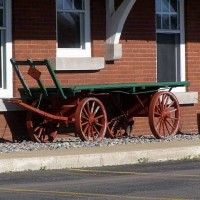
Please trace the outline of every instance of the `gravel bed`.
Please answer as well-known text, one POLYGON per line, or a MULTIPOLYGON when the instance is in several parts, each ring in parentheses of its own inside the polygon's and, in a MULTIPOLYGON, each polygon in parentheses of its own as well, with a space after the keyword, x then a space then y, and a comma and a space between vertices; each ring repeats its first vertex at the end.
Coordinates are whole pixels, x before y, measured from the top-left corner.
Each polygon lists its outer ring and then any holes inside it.
POLYGON ((101 141, 94 142, 92 141, 87 141, 83 142, 78 138, 69 138, 57 139, 52 143, 47 144, 43 143, 37 143, 30 141, 25 141, 18 143, 10 143, 8 142, 4 143, 0 143, 0 153, 18 152, 27 151, 50 150, 61 149, 77 148, 92 147, 99 147, 108 146, 123 145, 130 144, 147 143, 162 142, 179 141, 196 140, 200 140, 199 134, 193 133, 195 134, 178 134, 173 137, 169 139, 157 139, 153 136, 134 136, 125 138, 117 139, 113 139, 105 138, 101 141))

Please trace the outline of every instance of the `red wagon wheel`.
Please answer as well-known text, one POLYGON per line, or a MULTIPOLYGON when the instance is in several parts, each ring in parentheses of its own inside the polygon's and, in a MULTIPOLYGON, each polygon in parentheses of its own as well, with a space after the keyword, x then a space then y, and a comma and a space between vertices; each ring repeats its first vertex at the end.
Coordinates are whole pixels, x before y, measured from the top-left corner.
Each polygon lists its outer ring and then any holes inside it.
POLYGON ((123 116, 118 116, 120 117, 116 117, 112 119, 108 122, 107 129, 107 135, 111 138, 120 138, 126 136, 130 136, 130 134, 132 130, 134 122, 132 121, 129 122, 128 119, 127 119, 123 116))
POLYGON ((173 136, 177 133, 179 127, 180 117, 180 109, 178 101, 174 94, 170 92, 157 92, 153 97, 150 104, 149 111, 149 120, 150 128, 155 137, 160 138, 164 138, 168 137, 173 136))
MULTIPOLYGON (((57 131, 59 127, 60 123, 56 121, 50 120, 52 119, 47 119, 41 116, 36 113, 29 111, 28 111, 26 119, 26 124, 28 133, 33 142, 40 142, 45 142, 45 143, 53 141, 57 135, 57 131)), ((58 112, 54 110, 54 111, 52 110, 51 105, 42 104, 40 107, 41 110, 48 112, 52 114, 54 114, 58 112)), ((39 99, 36 99, 32 104, 33 107, 37 107, 38 103, 39 103, 39 99)))
POLYGON ((93 141, 100 140, 104 137, 106 131, 107 123, 107 115, 104 106, 101 102, 101 101, 96 98, 92 97, 90 97, 82 100, 79 104, 76 110, 75 117, 75 124, 77 132, 82 141, 93 139, 93 141))

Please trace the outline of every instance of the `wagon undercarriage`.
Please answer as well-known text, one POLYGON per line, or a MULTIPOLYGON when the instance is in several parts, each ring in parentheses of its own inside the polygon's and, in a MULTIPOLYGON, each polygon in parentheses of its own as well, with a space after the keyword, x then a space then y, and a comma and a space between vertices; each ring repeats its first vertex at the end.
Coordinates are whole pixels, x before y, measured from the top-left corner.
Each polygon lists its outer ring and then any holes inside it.
POLYGON ((84 85, 62 87, 56 77, 56 75, 48 60, 40 61, 16 61, 11 58, 11 62, 22 84, 23 88, 18 89, 21 95, 20 99, 9 99, 10 102, 20 105, 28 110, 26 121, 27 130, 31 139, 37 142, 51 142, 55 139, 60 127, 66 126, 70 123, 75 124, 76 132, 82 140, 101 140, 105 135, 112 138, 122 137, 130 134, 134 124, 134 117, 148 117, 150 128, 155 137, 160 138, 169 137, 175 135, 178 131, 180 119, 180 107, 177 99, 171 91, 172 87, 189 86, 188 82, 147 83, 132 83, 110 84, 84 85), (46 66, 56 87, 45 88, 40 77, 40 73, 36 68, 37 65, 46 66), (29 88, 26 83, 19 69, 20 65, 25 66, 29 66, 29 75, 37 81, 39 87, 35 88, 29 88))

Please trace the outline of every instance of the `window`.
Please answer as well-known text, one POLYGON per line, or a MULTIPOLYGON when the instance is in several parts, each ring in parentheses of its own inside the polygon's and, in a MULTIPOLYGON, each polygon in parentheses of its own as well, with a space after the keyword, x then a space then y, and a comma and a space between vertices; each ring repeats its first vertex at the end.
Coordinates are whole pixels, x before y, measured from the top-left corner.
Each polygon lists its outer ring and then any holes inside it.
POLYGON ((89 0, 58 0, 56 1, 57 13, 57 57, 90 57, 91 55, 90 40, 90 25, 89 4, 89 0))
POLYGON ((1 44, 0 53, 0 98, 3 98, 12 97, 12 92, 13 88, 12 83, 12 67, 9 60, 12 56, 12 45, 11 40, 12 42, 11 31, 11 0, 0 0, 0 46, 1 44))
POLYGON ((157 43, 157 82, 174 81, 181 81, 185 80, 185 62, 184 27, 184 19, 183 14, 184 0, 156 0, 156 21, 157 43))

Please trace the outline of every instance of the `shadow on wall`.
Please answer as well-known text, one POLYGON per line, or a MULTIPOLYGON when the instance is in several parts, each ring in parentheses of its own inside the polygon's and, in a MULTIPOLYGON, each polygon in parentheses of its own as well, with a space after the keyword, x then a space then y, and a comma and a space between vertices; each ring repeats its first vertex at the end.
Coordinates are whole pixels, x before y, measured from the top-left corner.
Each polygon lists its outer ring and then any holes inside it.
POLYGON ((26 130, 26 111, 21 109, 21 110, 17 109, 18 107, 17 106, 7 102, 7 100, 3 100, 3 102, 4 108, 1 108, 1 110, 5 110, 7 112, 1 112, 0 115, 1 124, 0 133, 0 142, 17 142, 25 140, 29 140, 29 137, 26 130))

